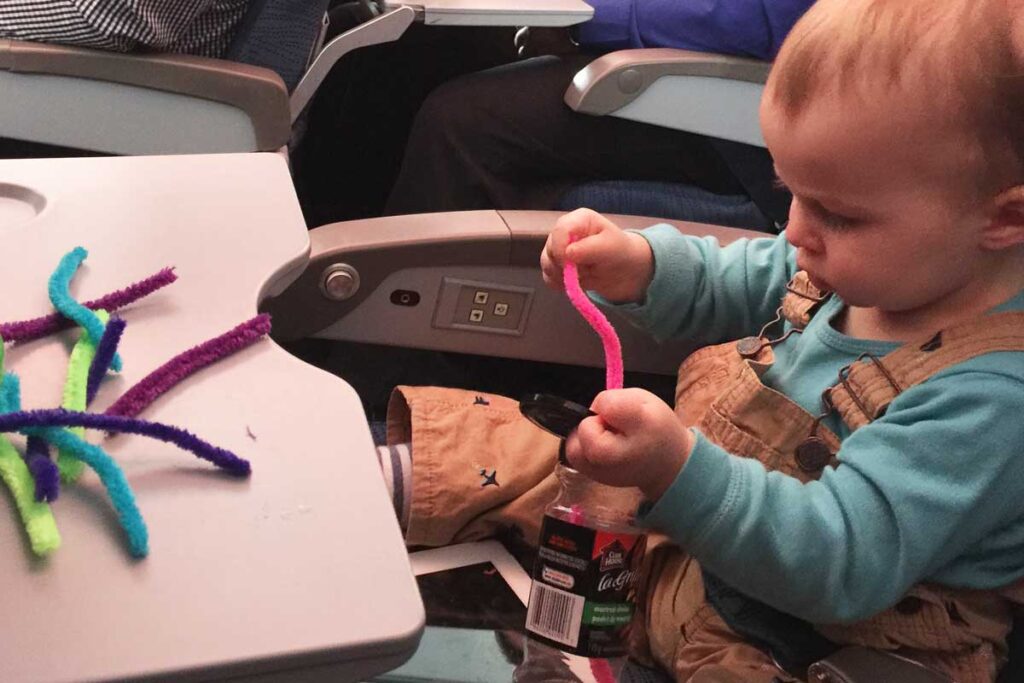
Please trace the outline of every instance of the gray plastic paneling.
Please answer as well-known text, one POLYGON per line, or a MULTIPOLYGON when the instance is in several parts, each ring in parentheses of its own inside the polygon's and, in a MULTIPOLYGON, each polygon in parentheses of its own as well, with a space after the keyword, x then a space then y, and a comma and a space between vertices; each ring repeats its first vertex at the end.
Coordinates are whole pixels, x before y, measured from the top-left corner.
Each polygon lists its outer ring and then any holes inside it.
POLYGON ((252 123, 247 113, 235 107, 214 101, 128 85, 61 76, 0 72, 0 136, 109 153, 126 155, 182 153, 237 152, 256 151, 258 147, 252 123))
POLYGON ((336 64, 345 54, 363 47, 395 41, 401 37, 415 18, 415 11, 409 7, 398 6, 390 11, 367 22, 356 26, 331 40, 315 57, 290 97, 291 121, 294 123, 306 108, 321 84, 336 64))
MULTIPOLYGON (((538 268, 508 267, 449 267, 411 268, 392 273, 356 308, 317 335, 321 338, 450 351, 578 365, 604 367, 605 361, 600 340, 586 322, 572 307, 563 293, 549 289, 543 282, 538 268), (532 289, 533 295, 522 335, 499 334, 485 331, 440 328, 433 323, 443 279, 447 277, 506 286, 532 289), (391 304, 390 293, 396 289, 410 289, 422 295, 419 305, 411 308, 391 304)), ((624 321, 613 317, 612 321, 622 339, 626 370, 673 374, 691 346, 681 341, 659 345, 648 335, 637 330, 624 321)))
POLYGON ((662 76, 648 86, 645 91, 623 107, 611 113, 613 116, 763 147, 765 143, 761 133, 758 112, 764 85, 755 83, 725 79, 689 76, 662 76))
MULTIPOLYGON (((275 316, 275 337, 285 340, 314 336, 332 339, 597 366, 605 363, 598 338, 561 293, 548 289, 541 281, 538 258, 548 233, 561 214, 555 212, 502 210, 421 214, 335 223, 312 230, 310 265, 287 290, 261 306, 275 316), (453 305, 440 296, 444 277, 531 290, 530 310, 520 335, 438 327, 438 315, 450 317, 453 305), (359 271, 361 286, 355 297, 341 302, 326 299, 319 285, 324 270, 344 262, 359 271), (415 307, 393 304, 390 295, 399 288, 417 291, 421 302, 415 307)), ((685 343, 660 345, 622 321, 616 325, 623 339, 626 369, 671 374, 690 346, 685 343)), ((715 226, 673 221, 677 228, 689 234, 712 235, 724 243, 759 233, 715 226)), ((611 216, 622 228, 635 229, 659 223, 659 219, 630 216, 611 216)))

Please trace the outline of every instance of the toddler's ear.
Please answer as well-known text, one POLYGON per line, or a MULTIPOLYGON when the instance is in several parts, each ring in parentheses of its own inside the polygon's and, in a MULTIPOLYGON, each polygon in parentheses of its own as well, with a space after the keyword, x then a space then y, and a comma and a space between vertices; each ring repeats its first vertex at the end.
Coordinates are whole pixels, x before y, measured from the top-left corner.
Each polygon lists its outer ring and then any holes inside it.
POLYGON ((982 232, 981 239, 981 246, 986 249, 993 250, 1000 250, 1024 244, 1024 186, 1015 186, 999 194, 994 200, 994 210, 990 220, 982 232))

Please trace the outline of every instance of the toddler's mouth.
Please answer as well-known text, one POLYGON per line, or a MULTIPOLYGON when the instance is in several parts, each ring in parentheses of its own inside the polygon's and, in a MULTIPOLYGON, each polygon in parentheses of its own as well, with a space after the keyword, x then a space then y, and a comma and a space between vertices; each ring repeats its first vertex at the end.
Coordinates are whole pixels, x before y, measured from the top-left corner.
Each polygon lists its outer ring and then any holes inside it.
POLYGON ((808 271, 808 278, 811 284, 819 290, 823 292, 830 292, 834 290, 828 282, 813 274, 808 271))
POLYGON ((808 279, 813 286, 822 291, 832 291, 831 285, 825 280, 819 276, 812 270, 805 266, 798 257, 796 265, 798 269, 806 272, 808 279))

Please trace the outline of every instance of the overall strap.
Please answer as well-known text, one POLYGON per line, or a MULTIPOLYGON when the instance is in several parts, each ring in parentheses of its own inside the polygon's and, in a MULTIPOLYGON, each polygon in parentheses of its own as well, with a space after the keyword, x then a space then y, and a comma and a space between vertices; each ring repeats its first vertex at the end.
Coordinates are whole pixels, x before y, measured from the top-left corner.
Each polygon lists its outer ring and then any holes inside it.
POLYGON ((925 340, 905 344, 880 359, 866 355, 840 372, 840 382, 829 390, 832 404, 849 427, 854 430, 881 416, 900 392, 928 379, 942 370, 984 354, 1003 351, 1016 352, 1024 351, 1024 312, 1017 311, 992 314, 950 327, 925 340))
POLYGON ((796 328, 802 330, 808 323, 820 304, 828 298, 830 292, 820 290, 811 283, 805 271, 798 271, 786 286, 786 293, 783 297, 781 311, 782 316, 796 328))

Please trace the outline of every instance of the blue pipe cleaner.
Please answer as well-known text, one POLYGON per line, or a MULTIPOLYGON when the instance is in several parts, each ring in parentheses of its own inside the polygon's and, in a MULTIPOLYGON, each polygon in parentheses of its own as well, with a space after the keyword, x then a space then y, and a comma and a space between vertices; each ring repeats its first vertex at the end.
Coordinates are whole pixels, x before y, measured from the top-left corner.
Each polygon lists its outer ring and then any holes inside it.
POLYGON ((59 496, 60 490, 60 475, 58 467, 51 457, 49 444, 45 439, 39 436, 28 436, 26 450, 23 457, 30 472, 35 482, 35 501, 40 502, 55 502, 59 496))
MULTIPOLYGON (((50 457, 48 445, 44 439, 36 436, 29 436, 26 451, 23 457, 35 483, 35 500, 39 502, 52 502, 59 496, 60 478, 57 466, 50 457)), ((0 378, 0 413, 12 413, 21 410, 20 379, 15 373, 4 373, 0 378)))
POLYGON ((88 372, 86 399, 86 405, 91 404, 98 390, 101 380, 111 366, 115 354, 126 325, 125 321, 118 317, 111 317, 100 340, 88 372))
POLYGON ((0 433, 17 432, 29 434, 29 430, 60 427, 78 427, 136 434, 168 442, 192 453, 198 457, 208 461, 235 477, 248 477, 252 470, 249 462, 226 450, 213 445, 185 430, 171 425, 132 418, 67 410, 62 408, 0 413, 0 433))
MULTIPOLYGON (((89 253, 81 246, 75 248, 63 257, 48 281, 48 293, 52 304, 61 314, 72 320, 86 331, 93 343, 98 345, 103 336, 104 325, 94 312, 77 302, 71 295, 69 289, 70 283, 75 273, 89 253)), ((116 372, 120 372, 123 366, 119 354, 115 354, 110 367, 116 372)))

